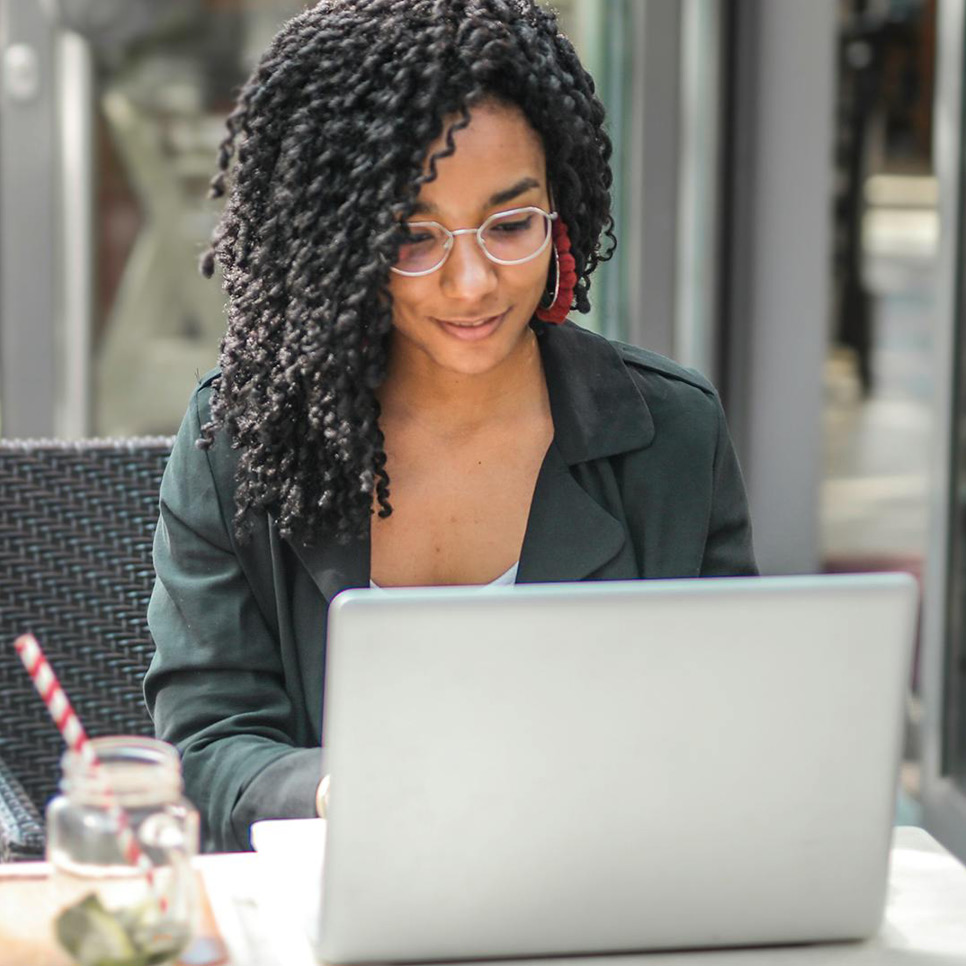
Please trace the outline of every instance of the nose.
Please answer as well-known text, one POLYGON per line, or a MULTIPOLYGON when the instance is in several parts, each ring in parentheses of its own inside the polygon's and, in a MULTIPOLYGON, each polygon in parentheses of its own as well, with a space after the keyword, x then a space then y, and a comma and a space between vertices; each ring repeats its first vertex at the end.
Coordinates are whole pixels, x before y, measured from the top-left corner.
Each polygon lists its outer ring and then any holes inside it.
POLYGON ((456 300, 471 302, 478 302, 495 290, 497 283, 497 266, 489 260, 479 245, 475 234, 468 233, 456 237, 448 258, 440 270, 442 274, 441 286, 445 295, 456 300))

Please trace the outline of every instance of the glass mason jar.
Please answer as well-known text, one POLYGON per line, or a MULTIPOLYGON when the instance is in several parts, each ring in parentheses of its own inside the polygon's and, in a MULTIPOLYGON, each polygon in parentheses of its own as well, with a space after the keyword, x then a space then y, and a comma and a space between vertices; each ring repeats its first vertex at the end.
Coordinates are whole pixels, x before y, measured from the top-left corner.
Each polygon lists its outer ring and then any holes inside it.
POLYGON ((174 961, 195 932, 197 905, 191 860, 199 850, 199 820, 197 810, 183 797, 180 761, 175 748, 161 741, 142 737, 114 736, 91 740, 102 767, 94 769, 75 752, 67 750, 62 759, 61 793, 47 807, 47 858, 58 881, 57 896, 70 897, 53 923, 57 939, 84 966, 102 963, 160 964, 174 961))

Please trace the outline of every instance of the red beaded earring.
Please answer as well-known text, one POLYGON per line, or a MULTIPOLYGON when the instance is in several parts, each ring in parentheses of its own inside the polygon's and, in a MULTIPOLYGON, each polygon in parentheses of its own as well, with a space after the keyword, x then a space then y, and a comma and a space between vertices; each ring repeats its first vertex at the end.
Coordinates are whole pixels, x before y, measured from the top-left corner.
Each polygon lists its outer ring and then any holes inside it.
POLYGON ((553 223, 552 240, 554 249, 555 279, 552 297, 545 307, 542 303, 536 310, 536 317, 542 321, 559 324, 565 321, 571 308, 577 279, 575 261, 572 254, 568 230, 562 218, 558 217, 553 223))

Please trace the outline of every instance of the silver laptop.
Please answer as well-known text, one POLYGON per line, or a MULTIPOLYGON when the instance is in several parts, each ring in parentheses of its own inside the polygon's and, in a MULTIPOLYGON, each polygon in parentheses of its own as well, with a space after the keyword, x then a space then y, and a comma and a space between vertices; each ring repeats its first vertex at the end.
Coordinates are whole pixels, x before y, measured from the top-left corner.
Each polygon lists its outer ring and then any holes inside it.
POLYGON ((324 733, 331 783, 318 954, 329 963, 507 957, 809 942, 861 938, 875 933, 882 917, 917 593, 910 576, 886 575, 622 582, 346 592, 330 607, 324 733))

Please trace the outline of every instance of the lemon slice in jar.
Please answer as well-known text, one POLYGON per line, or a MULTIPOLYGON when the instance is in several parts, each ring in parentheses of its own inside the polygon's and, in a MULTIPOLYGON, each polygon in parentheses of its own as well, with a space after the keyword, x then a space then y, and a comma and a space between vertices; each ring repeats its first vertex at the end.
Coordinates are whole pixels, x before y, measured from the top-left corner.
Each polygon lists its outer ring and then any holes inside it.
POLYGON ((80 902, 64 910, 58 917, 55 924, 56 935, 60 943, 77 961, 81 966, 135 966, 141 959, 139 952, 128 933, 114 915, 105 908, 96 894, 90 894, 80 902))

